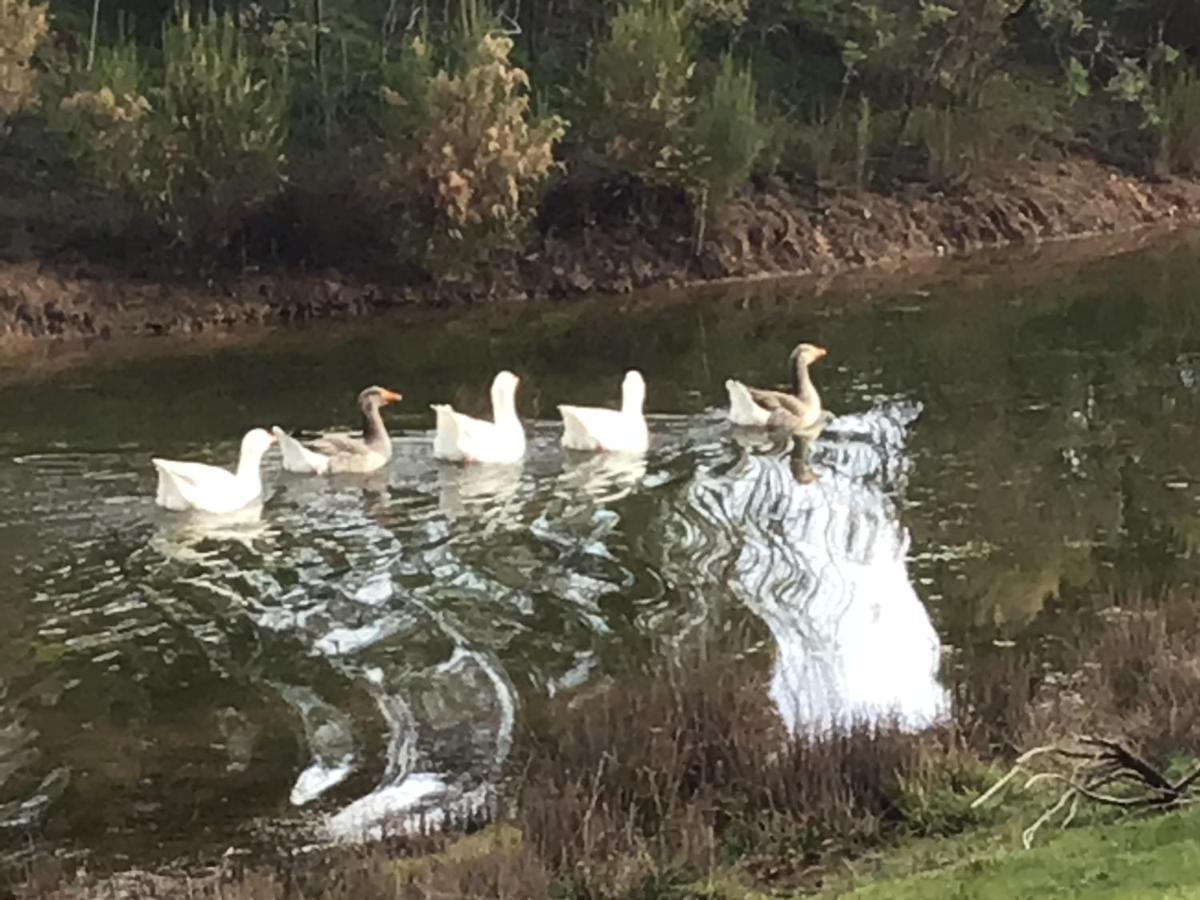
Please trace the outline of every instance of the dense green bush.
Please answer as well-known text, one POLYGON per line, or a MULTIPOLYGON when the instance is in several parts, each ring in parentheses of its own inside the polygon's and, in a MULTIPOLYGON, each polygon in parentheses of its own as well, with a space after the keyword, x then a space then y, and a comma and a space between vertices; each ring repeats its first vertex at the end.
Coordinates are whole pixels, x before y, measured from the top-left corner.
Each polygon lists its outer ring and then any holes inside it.
POLYGON ((1200 174, 1200 80, 1193 71, 1184 68, 1175 78, 1163 94, 1163 150, 1165 167, 1172 171, 1187 174, 1200 174))
POLYGON ((272 198, 284 184, 286 81, 251 50, 238 22, 230 16, 212 13, 196 18, 184 10, 163 29, 161 82, 149 84, 131 43, 101 50, 94 69, 79 78, 90 85, 67 96, 60 105, 62 128, 71 136, 78 158, 101 184, 126 196, 183 244, 219 248, 225 246, 247 217, 272 198))
POLYGON ((161 219, 186 243, 223 243, 238 224, 278 192, 283 182, 287 85, 281 73, 273 70, 251 47, 234 17, 212 13, 194 18, 184 10, 163 32, 165 75, 161 96, 160 140, 158 144, 163 181, 159 199, 161 219))
POLYGON ((56 0, 53 18, 31 0, 0 0, 0 127, 19 110, 42 107, 22 123, 39 130, 46 119, 66 137, 79 171, 184 246, 222 251, 243 234, 264 245, 255 229, 319 235, 355 234, 351 255, 361 246, 402 248, 401 257, 423 269, 472 265, 495 249, 520 246, 552 171, 617 199, 593 198, 607 213, 679 229, 689 206, 699 234, 705 216, 743 187, 754 173, 819 190, 886 189, 917 179, 944 185, 994 174, 1015 161, 1088 149, 1103 160, 1140 171, 1200 173, 1200 84, 1194 75, 1200 40, 1182 7, 1164 0, 1133 4, 1118 0, 782 0, 530 0, 495 8, 480 0, 321 3, 268 6, 241 3, 201 15, 165 10, 161 0, 56 0))
POLYGON ((694 101, 689 88, 695 66, 687 42, 686 14, 668 0, 629 0, 612 18, 608 36, 597 49, 591 71, 600 97, 595 122, 595 137, 605 157, 612 165, 651 182, 679 182, 696 163, 687 128, 694 101))
POLYGON ((698 104, 692 135, 701 157, 696 167, 696 176, 707 191, 711 200, 721 202, 749 179, 755 163, 769 138, 769 131, 758 112, 755 82, 750 70, 738 66, 730 54, 725 54, 711 89, 698 104))

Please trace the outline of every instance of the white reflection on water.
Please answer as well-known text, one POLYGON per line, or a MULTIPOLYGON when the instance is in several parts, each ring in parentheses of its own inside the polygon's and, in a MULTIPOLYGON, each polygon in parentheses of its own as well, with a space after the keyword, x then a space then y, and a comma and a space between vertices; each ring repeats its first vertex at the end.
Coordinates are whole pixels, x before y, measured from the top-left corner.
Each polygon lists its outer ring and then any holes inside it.
POLYGON ((440 464, 438 468, 439 494, 440 507, 449 517, 490 516, 502 513, 506 506, 516 495, 521 483, 522 465, 466 464, 462 465, 440 464))
POLYGON ((515 692, 498 664, 487 655, 459 645, 448 660, 432 672, 434 692, 419 696, 425 713, 424 729, 444 735, 458 731, 461 739, 474 743, 482 737, 490 746, 475 752, 460 771, 431 771, 418 768, 427 759, 419 750, 418 739, 421 726, 400 691, 390 692, 382 672, 371 672, 377 703, 389 728, 388 763, 383 776, 374 790, 330 816, 326 822, 329 835, 336 840, 353 841, 379 837, 386 833, 418 832, 486 814, 492 797, 493 781, 511 750, 517 705, 515 692), (460 701, 448 704, 448 697, 460 701))
POLYGON ((927 611, 909 581, 906 564, 908 537, 886 492, 901 488, 905 471, 903 448, 905 430, 919 413, 919 407, 894 403, 859 416, 838 419, 833 438, 814 447, 798 444, 793 457, 747 454, 730 470, 719 475, 699 474, 688 488, 686 501, 675 509, 680 520, 667 526, 680 540, 669 552, 675 581, 694 584, 694 570, 724 577, 732 594, 767 624, 776 646, 771 695, 787 725, 796 732, 818 733, 857 722, 897 721, 903 727, 918 729, 943 718, 948 710, 947 694, 937 679, 941 647, 927 611))
POLYGON ((302 806, 314 800, 343 781, 352 773, 356 760, 354 732, 348 716, 323 699, 311 687, 282 684, 274 684, 275 689, 302 720, 305 739, 312 757, 310 763, 297 777, 289 798, 293 805, 302 806))
POLYGON ((648 470, 646 456, 617 453, 578 454, 570 453, 558 480, 562 490, 586 492, 597 502, 613 502, 626 496, 636 489, 648 470))
POLYGON ((260 502, 231 513, 215 514, 200 512, 160 513, 159 526, 149 540, 150 546, 168 559, 178 562, 202 562, 205 558, 221 551, 220 544, 233 541, 248 550, 253 550, 253 542, 270 534, 270 528, 263 518, 263 504, 260 502), (208 542, 212 548, 206 553, 197 550, 197 545, 208 542))

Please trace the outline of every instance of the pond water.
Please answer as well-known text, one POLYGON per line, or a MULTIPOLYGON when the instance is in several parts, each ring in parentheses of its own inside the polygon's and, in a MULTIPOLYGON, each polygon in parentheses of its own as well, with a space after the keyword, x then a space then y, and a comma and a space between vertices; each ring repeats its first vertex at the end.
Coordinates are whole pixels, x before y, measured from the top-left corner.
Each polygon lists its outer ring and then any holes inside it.
POLYGON ((485 805, 514 743, 521 708, 611 678, 636 678, 638 663, 697 645, 757 644, 766 662, 771 699, 792 729, 818 731, 844 719, 891 715, 916 728, 945 714, 948 697, 938 669, 962 649, 1036 637, 1045 607, 1068 589, 1104 594, 1120 582, 1191 586, 1200 499, 1200 318, 1197 240, 1178 237, 1107 261, 1046 266, 1025 253, 955 265, 920 285, 814 294, 813 285, 759 285, 468 316, 453 323, 313 327, 246 348, 196 349, 11 381, 0 392, 0 848, 17 855, 37 841, 136 860, 233 842, 247 822, 306 814, 317 833, 348 838, 485 805), (231 462, 242 431, 254 425, 312 429, 355 424, 354 394, 370 382, 402 390, 406 401, 385 411, 397 443, 394 464, 376 477, 321 480, 286 475, 269 454, 262 513, 204 525, 156 509, 150 455, 231 462), (791 345, 804 338, 830 349, 813 374, 836 418, 803 455, 775 455, 724 421, 724 379, 781 383, 791 345), (491 376, 503 366, 523 376, 518 401, 531 441, 523 467, 461 469, 432 461, 430 401, 482 413, 491 376), (569 458, 557 446, 556 402, 614 403, 628 366, 647 376, 653 447, 644 461, 569 458))

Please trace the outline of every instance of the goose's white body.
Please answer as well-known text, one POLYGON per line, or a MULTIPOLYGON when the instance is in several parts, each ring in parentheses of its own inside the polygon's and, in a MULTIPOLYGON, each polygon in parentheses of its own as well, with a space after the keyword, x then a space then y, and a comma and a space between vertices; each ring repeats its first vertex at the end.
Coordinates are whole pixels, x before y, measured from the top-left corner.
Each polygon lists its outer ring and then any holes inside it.
POLYGON ((564 423, 562 446, 567 449, 592 452, 645 453, 649 444, 648 428, 643 413, 645 383, 640 373, 632 370, 626 374, 622 387, 622 405, 621 410, 563 405, 558 407, 564 423))
POLYGON ((756 403, 745 385, 739 381, 731 379, 724 382, 729 396, 730 405, 729 418, 735 425, 747 427, 765 427, 770 417, 770 412, 756 403))
POLYGON ((448 461, 508 464, 519 462, 525 454, 526 442, 524 431, 515 411, 515 392, 519 380, 510 372, 502 371, 494 379, 491 390, 493 421, 480 420, 457 412, 449 405, 432 405, 437 417, 433 449, 435 458, 448 461))
POLYGON ((153 458, 152 462, 158 473, 156 504, 173 511, 195 511, 220 514, 238 511, 261 499, 262 489, 260 469, 262 457, 274 442, 274 437, 264 430, 256 428, 246 433, 243 438, 236 472, 205 464, 153 458))

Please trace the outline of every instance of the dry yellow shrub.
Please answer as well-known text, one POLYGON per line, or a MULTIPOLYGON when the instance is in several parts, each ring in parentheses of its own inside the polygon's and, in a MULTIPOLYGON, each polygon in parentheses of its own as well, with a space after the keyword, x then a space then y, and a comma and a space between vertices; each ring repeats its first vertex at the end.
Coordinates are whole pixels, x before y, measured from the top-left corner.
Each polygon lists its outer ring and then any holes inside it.
POLYGON ((34 4, 26 0, 0 0, 0 119, 9 117, 35 102, 37 98, 37 73, 30 65, 33 55, 48 32, 47 6, 34 4))
MULTIPOLYGON (((513 42, 505 36, 485 35, 462 73, 452 76, 442 70, 426 86, 424 123, 418 132, 414 157, 402 168, 414 171, 430 196, 447 237, 459 241, 469 235, 506 241, 516 239, 535 207, 535 192, 554 167, 553 148, 565 132, 565 122, 557 117, 530 121, 528 75, 509 60, 513 42)), ((401 99, 386 94, 394 104, 401 99)))
POLYGON ((86 142, 88 155, 96 169, 99 180, 110 189, 115 190, 147 180, 150 174, 142 162, 149 133, 148 114, 152 111, 148 100, 139 94, 124 94, 118 97, 109 87, 93 91, 79 91, 63 99, 60 107, 72 132, 82 141, 86 142))

